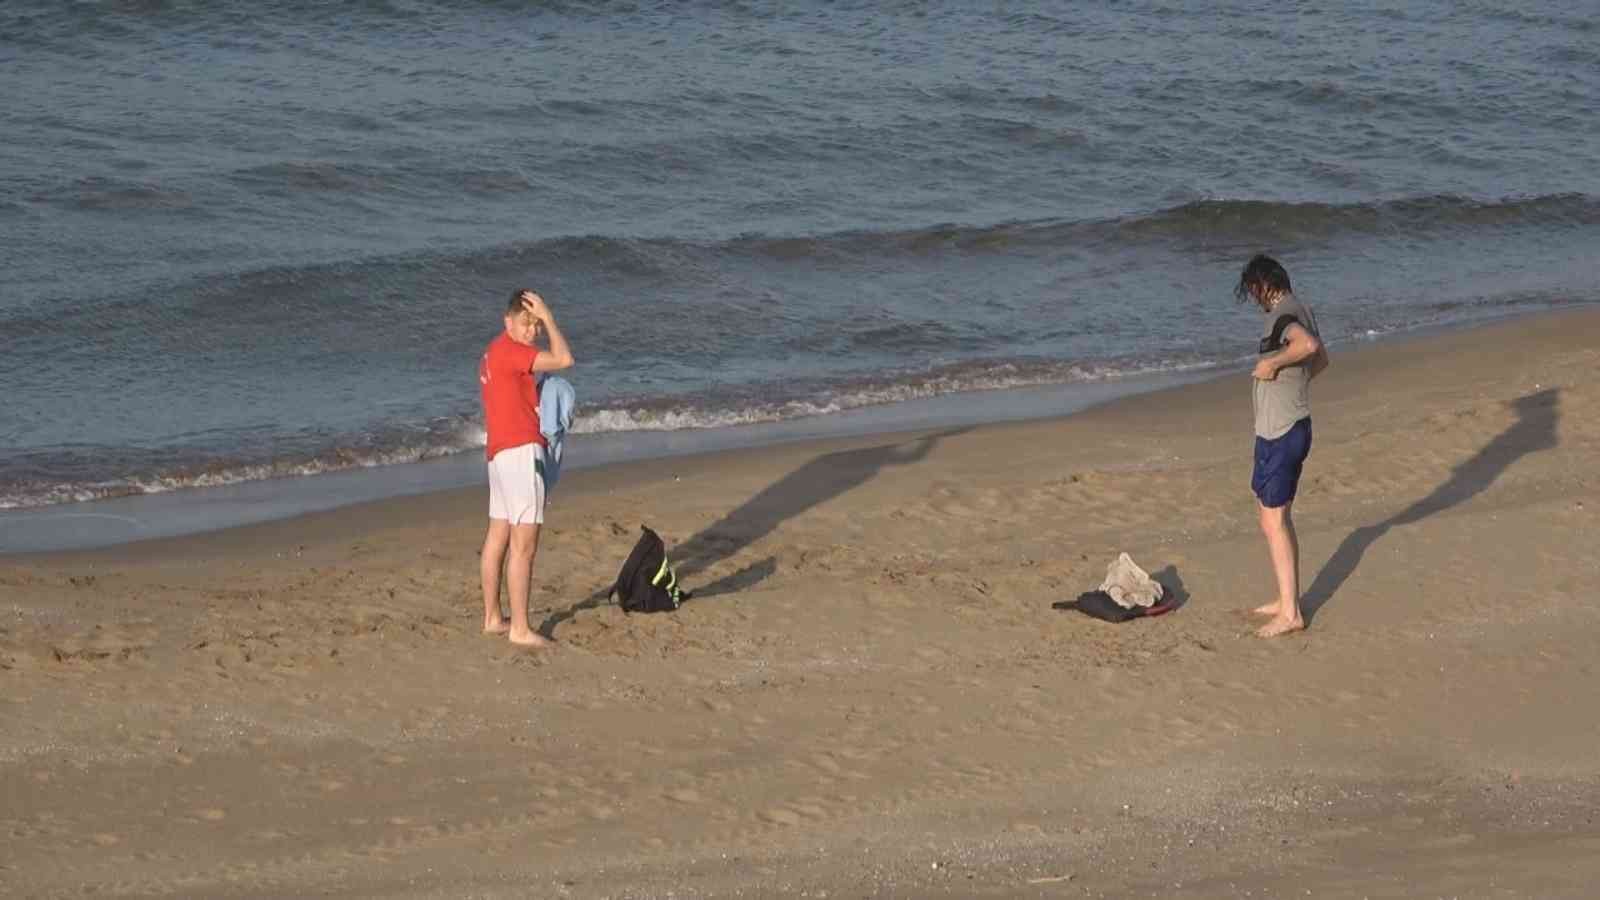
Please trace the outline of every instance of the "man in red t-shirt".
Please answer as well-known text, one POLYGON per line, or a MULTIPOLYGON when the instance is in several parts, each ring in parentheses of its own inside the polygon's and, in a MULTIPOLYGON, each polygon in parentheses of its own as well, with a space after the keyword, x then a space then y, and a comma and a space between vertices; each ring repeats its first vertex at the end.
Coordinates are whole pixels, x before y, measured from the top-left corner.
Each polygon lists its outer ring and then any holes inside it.
POLYGON ((549 642, 531 629, 528 616, 532 569, 544 514, 544 438, 541 432, 536 374, 566 369, 574 363, 567 342, 542 298, 528 289, 513 292, 504 314, 504 332, 489 344, 480 361, 479 378, 487 437, 488 477, 490 487, 489 526, 480 558, 486 633, 507 634, 510 641, 523 646, 544 646, 549 642), (502 564, 504 563, 512 616, 508 620, 501 615, 499 600, 502 564), (549 350, 541 351, 535 343, 541 332, 548 334, 549 350))

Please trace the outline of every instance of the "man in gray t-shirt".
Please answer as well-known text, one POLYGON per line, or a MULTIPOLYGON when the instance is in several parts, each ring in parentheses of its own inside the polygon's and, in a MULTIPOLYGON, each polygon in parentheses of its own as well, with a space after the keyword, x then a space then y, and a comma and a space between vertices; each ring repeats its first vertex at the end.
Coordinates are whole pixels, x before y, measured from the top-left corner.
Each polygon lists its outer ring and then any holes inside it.
MULTIPOLYGON (((1270 440, 1280 438, 1299 421, 1310 417, 1309 386, 1313 373, 1306 362, 1283 363, 1277 362, 1254 374, 1252 393, 1256 436, 1270 440)), ((1290 293, 1281 295, 1275 304, 1265 308, 1264 324, 1259 350, 1262 362, 1279 353, 1290 343, 1289 329, 1298 326, 1320 343, 1320 335, 1312 310, 1290 293)), ((1314 359, 1327 359, 1324 353, 1316 353, 1314 359)))
POLYGON ((1309 382, 1330 364, 1311 308, 1295 298, 1287 271, 1273 258, 1258 254, 1243 269, 1235 294, 1242 300, 1251 300, 1265 313, 1258 360, 1251 375, 1255 438, 1252 489, 1257 499, 1261 528, 1268 543, 1278 587, 1278 597, 1254 611, 1272 618, 1256 632, 1260 636, 1271 637, 1305 628, 1299 604, 1299 548, 1292 518, 1292 506, 1312 438, 1309 393, 1309 382))

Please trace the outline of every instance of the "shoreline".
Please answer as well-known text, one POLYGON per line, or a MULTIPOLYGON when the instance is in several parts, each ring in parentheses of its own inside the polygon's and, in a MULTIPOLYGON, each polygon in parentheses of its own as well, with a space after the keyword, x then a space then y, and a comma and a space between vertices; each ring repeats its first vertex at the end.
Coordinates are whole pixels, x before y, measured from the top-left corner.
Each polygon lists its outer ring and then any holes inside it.
MULTIPOLYGON (((0 559, 9 554, 82 550, 218 531, 374 502, 476 488, 485 489, 481 447, 439 459, 389 466, 354 468, 301 477, 269 479, 16 510, 0 510, 0 559), (94 520, 87 533, 70 525, 71 520, 94 520)), ((690 457, 808 443, 875 437, 947 427, 965 427, 1066 416, 1103 403, 1214 377, 1216 368, 1087 382, 953 393, 776 422, 713 428, 570 435, 565 475, 624 466, 640 466, 690 457)))
MULTIPOLYGON (((34 555, 86 551, 199 535, 376 503, 482 488, 485 484, 477 450, 421 462, 340 470, 293 478, 280 478, 0 511, 0 560, 34 555)), ((1226 378, 1244 369, 1244 365, 1215 365, 1203 369, 1084 382, 964 392, 852 409, 830 415, 722 428, 587 434, 569 437, 569 473, 576 481, 580 472, 672 462, 684 458, 802 444, 825 446, 828 441, 883 437, 953 427, 973 427, 1057 419, 1129 398, 1226 378)), ((1329 347, 1342 353, 1509 325, 1523 320, 1584 314, 1596 305, 1581 303, 1459 324, 1432 325, 1396 333, 1348 338, 1329 347)))

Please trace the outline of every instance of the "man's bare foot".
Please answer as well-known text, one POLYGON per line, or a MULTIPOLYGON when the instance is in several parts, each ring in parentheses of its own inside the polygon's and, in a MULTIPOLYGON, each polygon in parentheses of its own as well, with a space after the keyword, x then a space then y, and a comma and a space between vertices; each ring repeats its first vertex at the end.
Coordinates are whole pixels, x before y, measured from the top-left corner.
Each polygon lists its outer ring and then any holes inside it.
POLYGON ((1259 637, 1268 638, 1279 636, 1296 631, 1303 630, 1305 626, 1303 618, 1297 616, 1292 618, 1276 617, 1256 630, 1255 634, 1259 637))
POLYGON ((516 630, 510 630, 507 635, 511 643, 524 647, 541 648, 551 646, 551 642, 532 630, 523 633, 516 630))
POLYGON ((504 617, 497 620, 486 620, 482 631, 486 634, 497 635, 507 633, 510 629, 510 619, 504 617))
POLYGON ((1257 607, 1251 611, 1254 615, 1277 616, 1281 606, 1279 602, 1275 600, 1261 606, 1257 607))

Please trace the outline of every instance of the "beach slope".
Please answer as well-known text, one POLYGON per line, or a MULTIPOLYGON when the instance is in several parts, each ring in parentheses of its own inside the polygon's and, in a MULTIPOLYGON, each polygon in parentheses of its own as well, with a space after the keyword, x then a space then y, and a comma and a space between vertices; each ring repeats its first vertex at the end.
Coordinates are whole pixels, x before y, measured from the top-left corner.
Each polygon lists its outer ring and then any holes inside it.
POLYGON ((1315 386, 1316 440, 1297 507, 1310 630, 1270 642, 1252 638, 1249 610, 1274 591, 1248 488, 1250 428, 1246 374, 1131 398, 1062 419, 802 444, 573 472, 554 495, 532 603, 559 649, 528 654, 480 634, 476 574, 485 496, 476 490, 404 498, 225 532, 77 553, 0 558, 0 889, 5 895, 368 896, 1156 896, 1581 897, 1599 882, 1600 610, 1590 594, 1600 577, 1600 313, 1579 309, 1398 342, 1334 348, 1333 368, 1315 386), (602 599, 642 520, 664 534, 695 598, 675 614, 627 617, 602 599), (1168 616, 1113 626, 1050 605, 1094 586, 1124 549, 1184 601, 1168 616))

